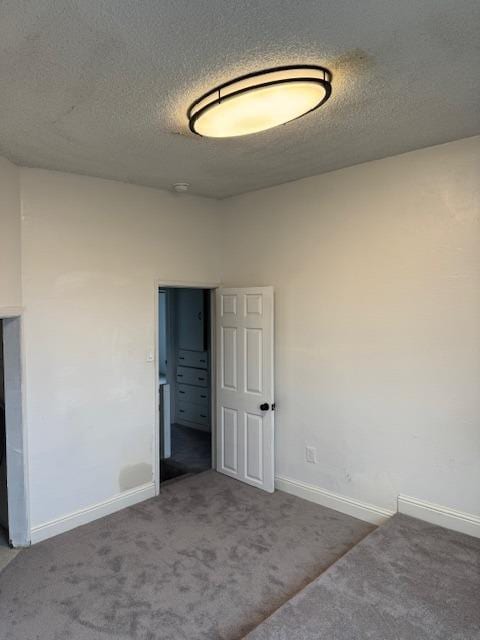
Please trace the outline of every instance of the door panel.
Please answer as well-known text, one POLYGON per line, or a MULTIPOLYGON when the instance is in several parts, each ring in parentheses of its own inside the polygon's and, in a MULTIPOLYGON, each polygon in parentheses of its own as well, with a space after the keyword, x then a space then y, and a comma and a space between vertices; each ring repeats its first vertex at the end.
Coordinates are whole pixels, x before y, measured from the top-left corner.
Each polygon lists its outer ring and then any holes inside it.
POLYGON ((221 471, 235 473, 236 475, 238 468, 238 458, 237 435, 238 431, 237 426, 237 412, 232 409, 222 407, 221 434, 222 435, 221 440, 223 444, 221 455, 221 471))
POLYGON ((247 412, 246 416, 245 447, 246 451, 245 468, 245 473, 246 477, 255 482, 263 482, 263 471, 262 467, 263 457, 263 420, 261 416, 251 414, 247 412))
POLYGON ((274 402, 273 335, 273 289, 269 287, 217 289, 217 429, 217 470, 245 482, 271 492, 274 490, 274 414, 271 407, 274 402), (265 411, 259 407, 266 402, 270 408, 265 411))
POLYGON ((234 295, 223 294, 221 298, 221 313, 222 317, 231 316, 236 316, 237 308, 237 297, 234 293, 234 295))
POLYGON ((262 355, 263 333, 262 329, 246 328, 245 331, 244 369, 245 373, 245 392, 260 394, 262 393, 262 355))
POLYGON ((227 327, 221 326, 221 333, 222 338, 221 343, 221 363, 222 373, 221 377, 223 389, 236 390, 237 386, 237 329, 234 327, 227 327))
POLYGON ((262 315, 262 295, 256 294, 246 294, 245 298, 246 300, 246 315, 262 315))

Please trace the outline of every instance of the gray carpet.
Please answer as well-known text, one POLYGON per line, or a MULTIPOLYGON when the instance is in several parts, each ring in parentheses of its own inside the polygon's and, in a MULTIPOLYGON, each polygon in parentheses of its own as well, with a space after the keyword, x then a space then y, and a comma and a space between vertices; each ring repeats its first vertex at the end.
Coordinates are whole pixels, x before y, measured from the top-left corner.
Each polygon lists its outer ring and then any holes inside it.
POLYGON ((245 638, 249 640, 480 640, 480 540, 431 525, 404 515, 395 515, 387 524, 379 528, 245 638))
MULTIPOLYGON (((8 536, 5 530, 0 527, 0 572, 12 561, 19 552, 19 550, 10 548, 8 544, 8 536)), ((1 624, 1 618, 0 621, 1 624)))
POLYGON ((283 493, 268 494, 211 471, 168 484, 161 496, 22 551, 0 575, 0 640, 105 640, 118 639, 165 640, 238 640, 246 634, 372 530, 372 525, 283 493))

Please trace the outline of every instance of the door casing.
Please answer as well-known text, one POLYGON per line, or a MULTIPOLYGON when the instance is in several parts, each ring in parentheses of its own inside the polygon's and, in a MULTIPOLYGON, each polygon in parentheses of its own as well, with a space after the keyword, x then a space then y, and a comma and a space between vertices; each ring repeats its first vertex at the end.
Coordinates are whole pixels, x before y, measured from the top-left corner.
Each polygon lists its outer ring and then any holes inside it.
POLYGON ((22 318, 22 308, 0 308, 0 319, 3 323, 5 408, 6 437, 7 479, 8 513, 9 541, 13 547, 24 547, 29 546, 31 541, 30 519, 28 454, 26 425, 24 419, 25 395, 25 389, 23 381, 24 361, 22 318))

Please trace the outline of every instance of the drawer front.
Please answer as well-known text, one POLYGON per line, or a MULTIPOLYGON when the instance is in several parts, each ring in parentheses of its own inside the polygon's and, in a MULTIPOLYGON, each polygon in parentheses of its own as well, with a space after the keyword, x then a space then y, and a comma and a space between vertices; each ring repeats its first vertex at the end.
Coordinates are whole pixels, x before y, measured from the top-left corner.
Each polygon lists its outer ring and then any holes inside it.
POLYGON ((208 376, 207 372, 202 370, 179 366, 177 369, 176 381, 179 383, 204 387, 208 387, 208 376))
POLYGON ((200 405, 205 407, 209 407, 209 390, 205 388, 192 386, 183 384, 177 384, 177 397, 178 401, 182 401, 200 405))
POLYGON ((203 351, 196 351, 180 350, 178 354, 178 364, 184 366, 201 368, 202 369, 206 369, 208 365, 208 356, 207 352, 203 351))
POLYGON ((185 420, 196 423, 204 425, 209 425, 209 417, 208 408, 202 407, 198 405, 187 402, 178 401, 177 411, 179 418, 185 420))

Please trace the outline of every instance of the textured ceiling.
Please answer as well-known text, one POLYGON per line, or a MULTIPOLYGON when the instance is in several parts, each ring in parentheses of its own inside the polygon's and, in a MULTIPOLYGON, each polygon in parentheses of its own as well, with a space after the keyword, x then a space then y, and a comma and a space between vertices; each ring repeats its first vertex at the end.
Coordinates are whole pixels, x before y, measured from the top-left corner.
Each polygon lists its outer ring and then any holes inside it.
POLYGON ((223 197, 479 133, 480 57, 479 47, 480 5, 478 0, 126 0, 3 0, 0 4, 0 153, 18 164, 86 174, 164 188, 177 181, 188 181, 194 194, 223 197), (264 133, 237 139, 207 140, 190 134, 184 114, 191 101, 213 85, 246 72, 291 63, 318 63, 333 71, 333 96, 323 108, 297 121, 264 133))

